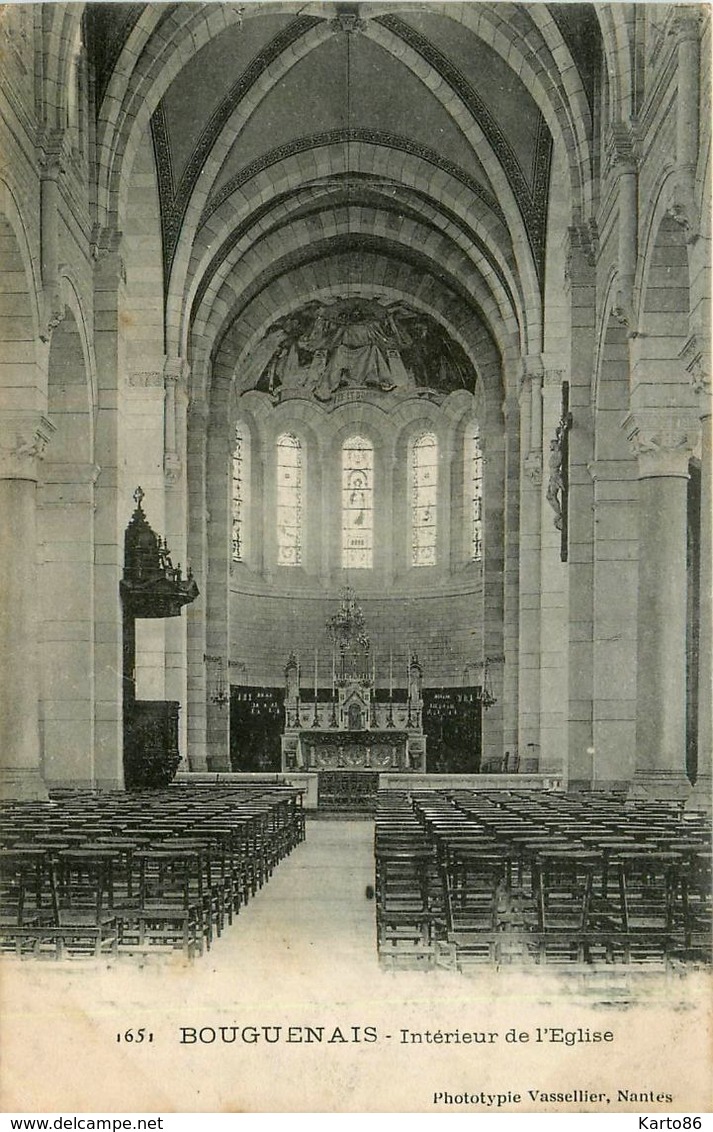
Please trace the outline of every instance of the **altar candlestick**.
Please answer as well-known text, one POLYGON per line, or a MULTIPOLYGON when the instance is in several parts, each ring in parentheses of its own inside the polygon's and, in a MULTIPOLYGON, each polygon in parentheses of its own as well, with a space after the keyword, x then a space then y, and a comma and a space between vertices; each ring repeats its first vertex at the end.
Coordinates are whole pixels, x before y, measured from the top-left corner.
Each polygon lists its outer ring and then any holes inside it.
POLYGON ((376 679, 376 657, 374 652, 372 659, 372 685, 375 689, 376 679))
POLYGON ((394 650, 390 649, 389 668, 389 696, 390 702, 393 698, 393 651, 394 650))
POLYGON ((332 653, 332 689, 331 687, 332 699, 336 698, 335 697, 335 688, 336 682, 335 663, 335 646, 333 642, 332 653))
POLYGON ((316 704, 318 693, 318 652, 315 648, 314 659, 314 688, 315 702, 316 704))

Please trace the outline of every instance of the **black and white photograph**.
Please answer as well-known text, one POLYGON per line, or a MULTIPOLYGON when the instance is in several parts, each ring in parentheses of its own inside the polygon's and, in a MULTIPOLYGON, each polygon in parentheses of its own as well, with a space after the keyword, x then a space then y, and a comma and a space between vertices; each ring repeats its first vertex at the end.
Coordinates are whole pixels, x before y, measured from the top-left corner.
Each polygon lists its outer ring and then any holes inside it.
POLYGON ((150 1130, 152 1114, 505 1114, 525 1129, 534 1113, 685 1115, 687 1129, 713 1110, 712 892, 711 4, 478 0, 47 2, 0 4, 0 1101, 3 1114, 141 1113, 150 1130))

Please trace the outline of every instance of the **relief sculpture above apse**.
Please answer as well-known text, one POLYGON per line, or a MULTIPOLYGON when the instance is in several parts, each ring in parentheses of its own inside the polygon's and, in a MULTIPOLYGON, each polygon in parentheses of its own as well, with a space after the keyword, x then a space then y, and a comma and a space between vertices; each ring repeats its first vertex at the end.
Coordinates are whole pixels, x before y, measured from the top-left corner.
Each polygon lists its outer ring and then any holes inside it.
POLYGON ((374 299, 349 297, 329 302, 314 301, 275 322, 247 357, 242 373, 242 389, 254 388, 269 393, 277 400, 292 396, 309 396, 323 403, 339 400, 343 391, 367 390, 388 393, 444 395, 459 389, 473 390, 474 374, 464 352, 433 318, 415 310, 403 302, 383 303, 374 299))

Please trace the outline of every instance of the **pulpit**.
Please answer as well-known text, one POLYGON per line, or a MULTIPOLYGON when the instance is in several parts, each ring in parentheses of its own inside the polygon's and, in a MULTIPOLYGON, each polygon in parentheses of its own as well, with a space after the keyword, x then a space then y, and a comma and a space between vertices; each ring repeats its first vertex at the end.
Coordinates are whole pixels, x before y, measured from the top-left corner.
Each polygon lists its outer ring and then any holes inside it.
POLYGON ((124 773, 127 790, 166 786, 172 779, 180 762, 178 743, 178 722, 180 706, 176 701, 137 700, 135 670, 136 638, 136 619, 180 617, 181 609, 198 597, 198 589, 190 571, 184 579, 180 566, 173 565, 166 542, 150 527, 142 506, 143 492, 139 486, 134 495, 136 506, 125 533, 124 569, 120 587, 123 616, 123 707, 124 773))

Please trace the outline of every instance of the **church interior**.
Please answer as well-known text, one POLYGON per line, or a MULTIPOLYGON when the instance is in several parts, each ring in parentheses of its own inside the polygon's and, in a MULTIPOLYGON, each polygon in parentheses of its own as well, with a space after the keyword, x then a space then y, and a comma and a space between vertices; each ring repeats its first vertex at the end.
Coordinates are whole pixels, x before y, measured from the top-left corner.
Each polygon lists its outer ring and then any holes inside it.
POLYGON ((711 682, 710 9, 699 4, 446 2, 186 2, 178 3, 16 3, 0 12, 0 508, 2 571, 0 726, 2 945, 22 955, 177 948, 192 956, 216 947, 315 845, 322 862, 361 860, 380 961, 397 967, 556 962, 710 961, 711 682))

